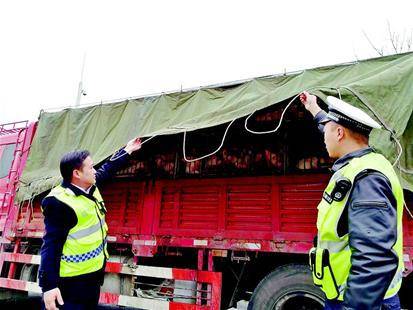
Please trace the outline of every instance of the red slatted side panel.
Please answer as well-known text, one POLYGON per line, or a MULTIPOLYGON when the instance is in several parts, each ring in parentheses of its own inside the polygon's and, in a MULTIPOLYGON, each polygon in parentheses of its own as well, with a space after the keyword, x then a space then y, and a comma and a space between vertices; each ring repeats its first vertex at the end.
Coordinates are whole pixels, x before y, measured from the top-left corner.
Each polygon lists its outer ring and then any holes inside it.
POLYGON ((282 184, 280 191, 281 195, 280 218, 280 232, 303 233, 309 233, 316 234, 316 228, 317 206, 322 195, 325 184, 323 183, 296 184, 282 184))
POLYGON ((272 206, 271 193, 272 189, 271 184, 259 185, 249 184, 251 185, 232 185, 228 187, 227 195, 226 222, 225 228, 228 230, 256 231, 265 232, 272 230, 272 206))
POLYGON ((158 235, 169 234, 179 236, 231 238, 253 240, 273 240, 275 235, 302 234, 295 236, 299 241, 303 233, 308 240, 315 232, 316 215, 317 211, 316 207, 320 199, 325 183, 315 177, 307 178, 296 177, 292 178, 286 177, 273 177, 251 178, 180 181, 162 183, 158 189, 158 210, 154 233, 158 235))
POLYGON ((217 228, 218 209, 219 191, 219 187, 210 185, 210 186, 195 187, 191 186, 186 186, 182 187, 180 196, 178 227, 184 229, 201 229, 216 230, 217 228))
POLYGON ((102 188, 102 193, 107 210, 106 221, 109 227, 110 234, 137 234, 140 230, 142 210, 144 195, 144 183, 127 181, 128 182, 115 182, 107 185, 102 188))
POLYGON ((262 239, 271 240, 273 236, 274 214, 274 185, 273 178, 266 177, 261 179, 225 179, 164 182, 158 188, 157 200, 159 204, 154 226, 156 235, 169 234, 178 236, 205 237, 262 239))
POLYGON ((212 232, 217 230, 218 226, 219 193, 220 187, 216 185, 206 184, 198 184, 201 186, 192 186, 189 182, 185 182, 176 184, 172 183, 166 183, 160 190, 159 205, 159 214, 157 226, 157 233, 172 233, 181 236, 210 236, 212 232))
POLYGON ((178 189, 165 187, 162 191, 161 198, 161 203, 160 208, 161 210, 159 222, 159 227, 162 229, 169 229, 173 228, 174 224, 174 218, 176 217, 175 206, 175 192, 180 190, 178 189))

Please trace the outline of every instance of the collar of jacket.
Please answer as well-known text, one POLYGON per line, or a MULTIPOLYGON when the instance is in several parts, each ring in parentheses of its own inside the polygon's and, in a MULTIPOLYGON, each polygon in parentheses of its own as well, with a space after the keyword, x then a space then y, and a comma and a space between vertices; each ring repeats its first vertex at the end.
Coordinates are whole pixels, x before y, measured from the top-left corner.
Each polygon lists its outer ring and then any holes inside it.
POLYGON ((74 186, 70 183, 63 181, 61 185, 62 187, 70 189, 76 196, 83 195, 89 198, 90 200, 90 197, 93 197, 93 194, 96 188, 96 186, 94 185, 92 185, 89 191, 89 194, 88 194, 75 186, 74 186))
POLYGON ((336 160, 331 169, 334 173, 335 172, 342 168, 349 163, 350 160, 354 158, 363 156, 369 153, 374 151, 375 150, 371 147, 367 147, 347 154, 336 160))

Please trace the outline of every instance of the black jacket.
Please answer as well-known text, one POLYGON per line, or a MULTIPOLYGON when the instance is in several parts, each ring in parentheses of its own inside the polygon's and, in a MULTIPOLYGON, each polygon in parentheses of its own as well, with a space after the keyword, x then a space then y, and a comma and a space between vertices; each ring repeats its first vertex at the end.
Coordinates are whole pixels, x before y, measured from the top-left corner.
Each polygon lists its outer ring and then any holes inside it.
MULTIPOLYGON (((338 223, 338 234, 342 236, 349 233, 349 243, 351 251, 351 267, 344 298, 343 309, 380 309, 386 292, 397 270, 398 264, 398 257, 392 249, 397 239, 397 204, 389 180, 380 172, 372 170, 363 172, 356 176, 345 210, 338 223)), ((349 163, 351 159, 362 156, 375 150, 369 147, 348 154, 337 160, 332 167, 333 173, 349 163)), ((317 123, 324 118, 325 112, 321 111, 315 117, 317 123)), ((323 125, 318 124, 319 129, 323 132, 323 125)))
MULTIPOLYGON (((41 262, 39 272, 39 284, 44 292, 52 289, 58 287, 65 291, 65 297, 69 296, 73 296, 73 301, 86 299, 95 293, 97 284, 99 286, 103 284, 104 270, 104 266, 98 271, 78 276, 63 278, 59 278, 60 259, 65 241, 68 235, 69 230, 73 228, 77 223, 77 218, 73 209, 54 197, 47 197, 42 201, 43 215, 44 213, 45 233, 41 250, 41 262)), ((128 159, 129 155, 122 149, 114 155, 111 159, 107 161, 97 170, 96 177, 96 185, 99 186, 110 178, 128 159)), ((69 183, 63 182, 61 186, 69 188, 77 195, 83 195, 93 200, 92 195, 97 186, 92 186, 88 194, 69 183)))

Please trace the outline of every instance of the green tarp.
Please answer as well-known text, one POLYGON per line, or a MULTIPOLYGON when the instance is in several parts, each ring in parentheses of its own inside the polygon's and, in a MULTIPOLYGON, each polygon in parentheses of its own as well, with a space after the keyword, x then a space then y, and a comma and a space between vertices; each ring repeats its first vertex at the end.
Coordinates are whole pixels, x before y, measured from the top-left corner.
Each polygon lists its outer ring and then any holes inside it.
MULTIPOLYGON (((209 127, 224 123, 286 100, 307 89, 323 98, 330 94, 337 95, 339 91, 344 100, 348 101, 361 108, 371 115, 375 114, 390 128, 394 131, 394 135, 401 143, 403 151, 397 170, 405 188, 413 191, 413 120, 412 116, 413 104, 413 52, 345 64, 312 69, 290 74, 258 78, 227 87, 209 87, 191 91, 166 94, 88 107, 67 109, 53 113, 41 113, 39 120, 38 127, 21 181, 17 199, 21 202, 49 189, 60 181, 58 166, 62 154, 75 149, 89 149, 96 163, 102 161, 132 138, 137 136, 146 137, 161 134, 169 134, 209 127)), ((392 161, 396 159, 397 151, 394 139, 390 139, 390 132, 383 130, 373 130, 370 143, 392 161)))

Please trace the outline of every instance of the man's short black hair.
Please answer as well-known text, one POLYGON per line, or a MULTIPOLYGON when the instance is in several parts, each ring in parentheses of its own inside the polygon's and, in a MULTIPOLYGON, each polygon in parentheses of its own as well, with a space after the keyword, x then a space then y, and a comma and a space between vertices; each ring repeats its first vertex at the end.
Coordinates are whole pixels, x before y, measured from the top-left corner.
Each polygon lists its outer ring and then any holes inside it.
POLYGON ((74 170, 79 169, 81 168, 85 159, 89 156, 90 156, 90 152, 86 150, 79 150, 77 151, 73 151, 65 154, 62 158, 60 162, 60 171, 64 181, 70 183, 72 179, 72 175, 74 170))

